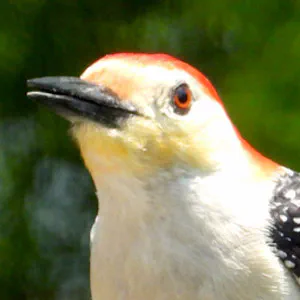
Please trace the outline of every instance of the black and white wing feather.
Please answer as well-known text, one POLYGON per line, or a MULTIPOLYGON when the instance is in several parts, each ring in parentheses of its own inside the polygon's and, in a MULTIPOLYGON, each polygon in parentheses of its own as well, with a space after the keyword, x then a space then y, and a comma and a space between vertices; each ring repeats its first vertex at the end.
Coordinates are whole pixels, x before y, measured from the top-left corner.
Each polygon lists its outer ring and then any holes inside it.
POLYGON ((275 225, 272 231, 272 238, 278 250, 278 255, 287 269, 289 269, 300 286, 300 173, 289 170, 287 170, 285 174, 280 177, 274 192, 274 196, 271 202, 271 215, 275 225))

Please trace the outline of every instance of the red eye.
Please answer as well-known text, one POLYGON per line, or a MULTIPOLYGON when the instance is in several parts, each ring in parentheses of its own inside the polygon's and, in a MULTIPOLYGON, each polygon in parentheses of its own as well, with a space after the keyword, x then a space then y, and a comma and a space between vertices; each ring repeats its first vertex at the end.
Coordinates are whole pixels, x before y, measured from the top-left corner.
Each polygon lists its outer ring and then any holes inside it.
POLYGON ((192 101, 192 94, 188 86, 186 85, 181 85, 176 89, 173 97, 173 101, 175 105, 178 109, 185 110, 189 109, 191 105, 192 101))

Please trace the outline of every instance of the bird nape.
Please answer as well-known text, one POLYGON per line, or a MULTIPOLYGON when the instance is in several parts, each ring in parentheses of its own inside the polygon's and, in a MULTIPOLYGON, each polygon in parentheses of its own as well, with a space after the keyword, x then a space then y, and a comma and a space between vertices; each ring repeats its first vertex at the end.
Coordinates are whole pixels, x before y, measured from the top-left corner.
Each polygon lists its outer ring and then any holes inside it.
POLYGON ((122 53, 105 56, 88 68, 80 77, 47 77, 28 80, 28 97, 51 108, 70 121, 73 135, 80 149, 84 162, 92 177, 101 204, 91 235, 91 291, 93 300, 166 300, 171 299, 200 300, 293 300, 300 299, 300 181, 300 175, 268 159, 252 148, 240 135, 230 120, 214 88, 204 75, 190 65, 168 55, 155 54, 122 53))

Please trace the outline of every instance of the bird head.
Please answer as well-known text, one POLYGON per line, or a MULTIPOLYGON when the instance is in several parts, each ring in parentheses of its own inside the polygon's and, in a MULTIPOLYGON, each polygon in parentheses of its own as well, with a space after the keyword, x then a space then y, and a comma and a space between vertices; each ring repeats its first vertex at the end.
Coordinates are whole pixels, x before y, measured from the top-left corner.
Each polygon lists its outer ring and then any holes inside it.
MULTIPOLYGON (((100 173, 129 172, 138 176, 146 175, 159 169, 170 169, 175 166, 197 169, 209 174, 228 167, 242 166, 244 161, 262 159, 240 136, 230 121, 215 89, 202 73, 191 66, 173 57, 162 54, 127 54, 108 55, 102 58, 86 69, 80 78, 72 77, 48 77, 29 80, 28 84, 33 91, 28 93, 29 97, 49 106, 72 122, 72 133, 78 143, 85 163, 94 178, 100 173)), ((265 165, 273 166, 265 160, 265 165)))

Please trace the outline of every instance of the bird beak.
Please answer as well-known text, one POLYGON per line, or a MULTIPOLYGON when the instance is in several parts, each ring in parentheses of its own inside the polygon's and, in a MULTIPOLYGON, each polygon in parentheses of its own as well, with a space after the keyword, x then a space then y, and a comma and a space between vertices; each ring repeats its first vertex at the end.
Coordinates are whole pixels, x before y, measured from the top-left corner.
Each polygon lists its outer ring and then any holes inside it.
POLYGON ((48 106, 59 114, 67 118, 72 117, 82 117, 90 119, 94 121, 99 122, 107 127, 116 128, 120 127, 124 121, 133 116, 139 114, 136 108, 131 104, 127 102, 122 102, 114 92, 107 88, 98 84, 94 84, 76 77, 43 77, 41 78, 31 79, 27 81, 28 88, 32 90, 26 94, 29 98, 48 106))

